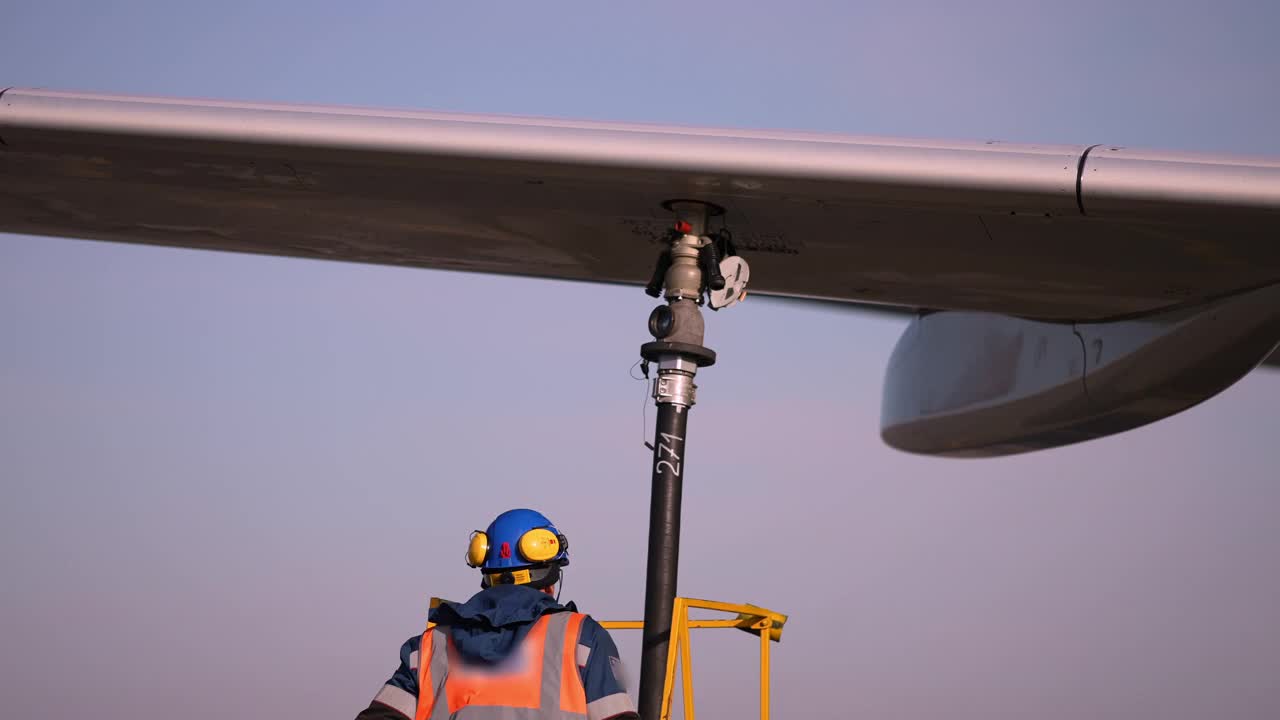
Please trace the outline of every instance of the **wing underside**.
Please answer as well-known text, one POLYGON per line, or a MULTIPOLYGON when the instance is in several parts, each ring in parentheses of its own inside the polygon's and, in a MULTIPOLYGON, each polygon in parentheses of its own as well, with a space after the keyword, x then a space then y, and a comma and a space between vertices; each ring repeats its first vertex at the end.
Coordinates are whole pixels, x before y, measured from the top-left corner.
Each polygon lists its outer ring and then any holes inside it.
POLYGON ((0 231, 597 282, 643 284, 652 267, 657 240, 672 219, 663 202, 686 197, 716 203, 752 269, 753 290, 767 294, 913 308, 978 310, 1049 320, 1092 320, 1134 315, 1217 297, 1280 281, 1280 160, 1132 151, 1108 146, 1046 146, 920 141, 441 114, 91 95, 9 89, 0 100, 0 231))

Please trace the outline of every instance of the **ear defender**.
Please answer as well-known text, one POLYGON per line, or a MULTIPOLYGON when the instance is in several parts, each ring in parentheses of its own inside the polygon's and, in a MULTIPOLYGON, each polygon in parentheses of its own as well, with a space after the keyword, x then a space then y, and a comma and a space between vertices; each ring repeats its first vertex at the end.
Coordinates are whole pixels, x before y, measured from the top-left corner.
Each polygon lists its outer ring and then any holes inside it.
POLYGON ((484 562, 490 548, 488 537, 486 533, 476 530, 471 535, 469 545, 466 557, 467 564, 474 569, 480 567, 484 562))
MULTIPOLYGON (((550 562, 564 555, 568 548, 568 541, 564 535, 547 528, 535 528, 525 532, 516 543, 515 552, 521 560, 530 563, 541 564, 550 562)), ((471 568, 483 568, 491 550, 495 550, 486 532, 478 530, 472 532, 465 560, 471 568)), ((501 549, 503 559, 511 558, 512 550, 509 543, 503 541, 501 549)), ((529 581, 528 577, 515 579, 517 584, 529 581)), ((564 558, 555 565, 567 565, 567 558, 564 558)))
POLYGON ((524 533, 521 537, 518 544, 520 554, 526 561, 540 563, 549 561, 561 554, 563 537, 545 528, 535 528, 524 533))

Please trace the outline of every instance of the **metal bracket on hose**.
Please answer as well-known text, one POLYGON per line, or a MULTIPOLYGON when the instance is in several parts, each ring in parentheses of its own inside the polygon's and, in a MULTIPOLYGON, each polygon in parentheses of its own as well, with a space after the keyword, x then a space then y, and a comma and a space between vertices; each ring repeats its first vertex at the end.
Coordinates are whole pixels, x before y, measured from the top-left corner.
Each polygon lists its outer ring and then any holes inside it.
POLYGON ((696 403, 696 386, 693 381, 693 374, 676 372, 667 374, 660 374, 654 382, 653 397, 658 404, 666 403, 690 408, 696 403))

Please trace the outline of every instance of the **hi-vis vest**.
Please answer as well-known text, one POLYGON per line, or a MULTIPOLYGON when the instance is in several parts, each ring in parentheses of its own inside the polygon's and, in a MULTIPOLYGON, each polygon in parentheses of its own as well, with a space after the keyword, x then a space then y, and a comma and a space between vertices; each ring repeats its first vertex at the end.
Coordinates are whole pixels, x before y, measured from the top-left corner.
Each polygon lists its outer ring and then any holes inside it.
POLYGON ((585 720, 587 713, 586 695, 576 663, 578 639, 585 615, 568 612, 545 614, 535 623, 512 655, 495 666, 479 666, 463 663, 446 631, 430 627, 422 636, 418 674, 418 699, 415 720, 585 720))

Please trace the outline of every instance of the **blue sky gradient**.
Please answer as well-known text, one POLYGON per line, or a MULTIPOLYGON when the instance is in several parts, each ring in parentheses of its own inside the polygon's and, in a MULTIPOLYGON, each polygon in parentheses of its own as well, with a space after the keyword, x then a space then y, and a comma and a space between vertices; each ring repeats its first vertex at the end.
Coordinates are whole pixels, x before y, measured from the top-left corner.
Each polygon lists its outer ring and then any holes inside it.
MULTIPOLYGON (((462 561, 468 532, 512 505, 542 508, 573 540, 566 595, 601 619, 641 616, 648 489, 644 385, 629 378, 652 301, 636 289, 0 235, 0 708, 9 717, 189 718, 354 716, 395 667, 398 644, 421 627, 427 596, 466 597, 478 580, 462 561), (565 349, 566 328, 590 328, 580 350, 565 349)), ((775 657, 774 715, 897 718, 1265 718, 1280 715, 1280 585, 1274 432, 1280 373, 1256 373, 1202 406, 1153 426, 1081 446, 992 461, 935 460, 894 453, 878 441, 879 381, 902 321, 752 300, 708 319, 708 341, 722 361, 700 374, 686 482, 682 594, 763 604, 794 616, 775 657)), ((790 3, 769 9, 737 3, 651 3, 641 8, 574 2, 450 5, 431 3, 45 3, 13 8, 0 30, 0 83, 68 89, 939 137, 1093 143, 1280 154, 1278 10, 1272 3, 1077 3, 1048 10, 1021 3, 790 3)), ((694 637, 698 707, 710 718, 756 712, 751 639, 737 633, 694 637)), ((624 654, 637 674, 638 643, 619 633, 624 654)))

